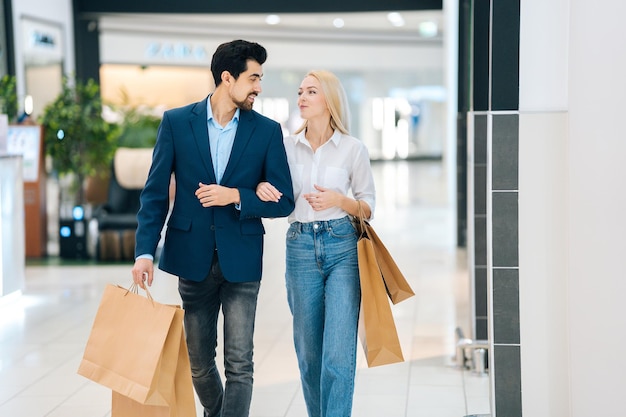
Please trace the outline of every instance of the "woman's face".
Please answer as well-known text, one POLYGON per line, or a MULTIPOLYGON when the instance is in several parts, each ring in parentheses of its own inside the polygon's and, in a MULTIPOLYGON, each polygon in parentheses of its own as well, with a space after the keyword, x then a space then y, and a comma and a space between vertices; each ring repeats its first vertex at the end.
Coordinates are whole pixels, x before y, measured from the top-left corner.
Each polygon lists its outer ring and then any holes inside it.
POLYGON ((319 81, 314 76, 308 76, 303 79, 298 91, 298 106, 300 110, 300 115, 302 119, 309 120, 322 117, 330 118, 330 114, 327 107, 325 97, 319 81))

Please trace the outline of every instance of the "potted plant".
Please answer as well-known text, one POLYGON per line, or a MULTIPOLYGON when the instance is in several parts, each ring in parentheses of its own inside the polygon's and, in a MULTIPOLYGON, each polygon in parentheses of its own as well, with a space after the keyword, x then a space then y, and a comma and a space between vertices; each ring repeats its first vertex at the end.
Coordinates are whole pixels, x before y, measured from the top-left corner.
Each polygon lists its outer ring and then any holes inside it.
POLYGON ((151 109, 147 108, 140 108, 126 106, 120 110, 122 119, 120 126, 120 133, 117 140, 118 147, 139 148, 153 148, 156 142, 157 131, 161 120, 161 118, 155 115, 151 109))
POLYGON ((108 174, 113 155, 117 146, 118 128, 116 124, 105 121, 102 116, 102 104, 99 85, 92 78, 86 81, 76 80, 72 85, 68 77, 64 77, 61 91, 55 100, 49 103, 45 108, 40 118, 40 122, 44 129, 44 141, 46 153, 51 157, 53 170, 62 178, 68 175, 72 177, 69 190, 70 196, 67 200, 79 206, 85 205, 84 181, 87 177, 108 174))
POLYGON ((6 114, 8 117, 9 123, 14 123, 17 119, 18 106, 16 82, 16 77, 11 75, 6 74, 0 78, 0 114, 6 114))
POLYGON ((90 221, 91 205, 86 203, 85 184, 87 178, 108 175, 111 163, 117 144, 118 126, 103 119, 102 112, 103 108, 98 83, 92 79, 85 81, 76 79, 72 83, 68 77, 63 77, 61 91, 57 97, 45 107, 38 121, 43 127, 44 146, 46 155, 50 157, 53 174, 58 175, 59 183, 59 211, 60 257, 65 258, 87 258, 91 256, 88 250, 88 225, 90 221))
MULTIPOLYGON (((116 150, 120 148, 153 148, 156 142, 157 131, 161 120, 156 114, 154 110, 146 106, 136 107, 128 105, 116 106, 109 105, 109 110, 108 115, 105 119, 117 123, 118 127, 116 145, 116 150)), ((97 206, 106 203, 108 196, 108 191, 110 179, 110 170, 103 175, 88 177, 85 186, 85 190, 87 201, 97 206)))

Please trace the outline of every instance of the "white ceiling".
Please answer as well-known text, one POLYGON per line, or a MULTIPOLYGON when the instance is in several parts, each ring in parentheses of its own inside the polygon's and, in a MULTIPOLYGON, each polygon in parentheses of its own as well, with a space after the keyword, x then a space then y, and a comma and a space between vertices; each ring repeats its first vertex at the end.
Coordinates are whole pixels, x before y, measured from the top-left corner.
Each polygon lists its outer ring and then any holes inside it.
POLYGON ((280 23, 272 26, 264 22, 268 14, 171 14, 164 15, 152 14, 108 14, 99 16, 101 29, 116 30, 158 31, 160 33, 198 34, 209 34, 231 32, 245 37, 261 33, 265 36, 289 37, 297 39, 327 38, 336 38, 340 40, 350 39, 368 41, 394 41, 403 42, 440 41, 444 30, 442 11, 404 11, 399 13, 404 21, 404 26, 395 26, 389 21, 387 12, 279 14, 280 23), (434 22, 438 29, 436 37, 425 38, 420 31, 420 25, 425 22, 434 22), (345 25, 340 28, 334 26, 333 21, 338 18, 342 19, 345 25))

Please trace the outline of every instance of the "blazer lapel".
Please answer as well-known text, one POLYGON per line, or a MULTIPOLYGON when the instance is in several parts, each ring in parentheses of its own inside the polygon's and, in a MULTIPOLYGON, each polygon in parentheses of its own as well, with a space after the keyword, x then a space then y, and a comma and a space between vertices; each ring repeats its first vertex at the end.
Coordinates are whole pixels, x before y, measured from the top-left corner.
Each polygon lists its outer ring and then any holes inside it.
POLYGON ((205 166, 209 177, 210 183, 216 183, 215 173, 210 153, 210 149, 207 122, 207 118, 206 99, 197 103, 192 109, 190 117, 190 123, 195 142, 198 148, 198 152, 205 166))
POLYGON ((226 184, 230 176, 235 172, 237 164, 250 140, 256 124, 254 122, 254 116, 251 111, 242 111, 240 113, 240 118, 235 137, 232 150, 224 173, 222 179, 221 183, 226 184))

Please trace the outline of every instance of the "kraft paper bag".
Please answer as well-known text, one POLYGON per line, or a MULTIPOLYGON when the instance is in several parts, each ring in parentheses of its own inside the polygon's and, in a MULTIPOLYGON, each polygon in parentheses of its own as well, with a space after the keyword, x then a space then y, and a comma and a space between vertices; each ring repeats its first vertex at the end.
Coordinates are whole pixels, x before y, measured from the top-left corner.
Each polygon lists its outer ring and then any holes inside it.
POLYGON ((358 261, 361 289, 361 304, 359 318, 359 335, 367 360, 368 366, 371 367, 395 363, 404 361, 400 344, 386 289, 375 256, 374 248, 370 239, 366 234, 362 234, 357 243, 358 261))
POLYGON ((395 261, 386 247, 371 225, 365 219, 362 207, 360 201, 358 202, 359 212, 359 216, 356 220, 356 227, 359 235, 365 234, 370 240, 374 249, 376 262, 379 268, 389 297, 393 304, 397 304, 415 295, 415 294, 397 265, 395 261))
MULTIPOLYGON (((162 304, 154 301, 148 293, 148 298, 137 294, 137 287, 133 284, 129 290, 112 284, 106 287, 99 306, 78 372, 81 375, 141 404, 161 406, 170 406, 175 385, 181 343, 184 343, 183 319, 184 313, 180 307, 162 304)), ((185 347, 184 354, 188 355, 185 347)), ((189 369, 189 382, 191 378, 189 369)))
POLYGON ((192 383, 191 373, 189 359, 186 342, 184 338, 180 338, 176 370, 174 381, 170 397, 168 400, 168 406, 149 405, 142 404, 117 392, 112 391, 112 410, 111 417, 196 417, 196 413, 194 391, 192 383))
POLYGON ((376 259, 382 275, 390 300, 395 304, 405 300, 415 295, 415 294, 389 252, 373 228, 366 221, 365 223, 367 234, 370 238, 375 252, 376 259))
POLYGON ((112 402, 111 417, 172 417, 177 414, 171 414, 172 409, 168 406, 145 405, 135 401, 112 390, 112 402))

